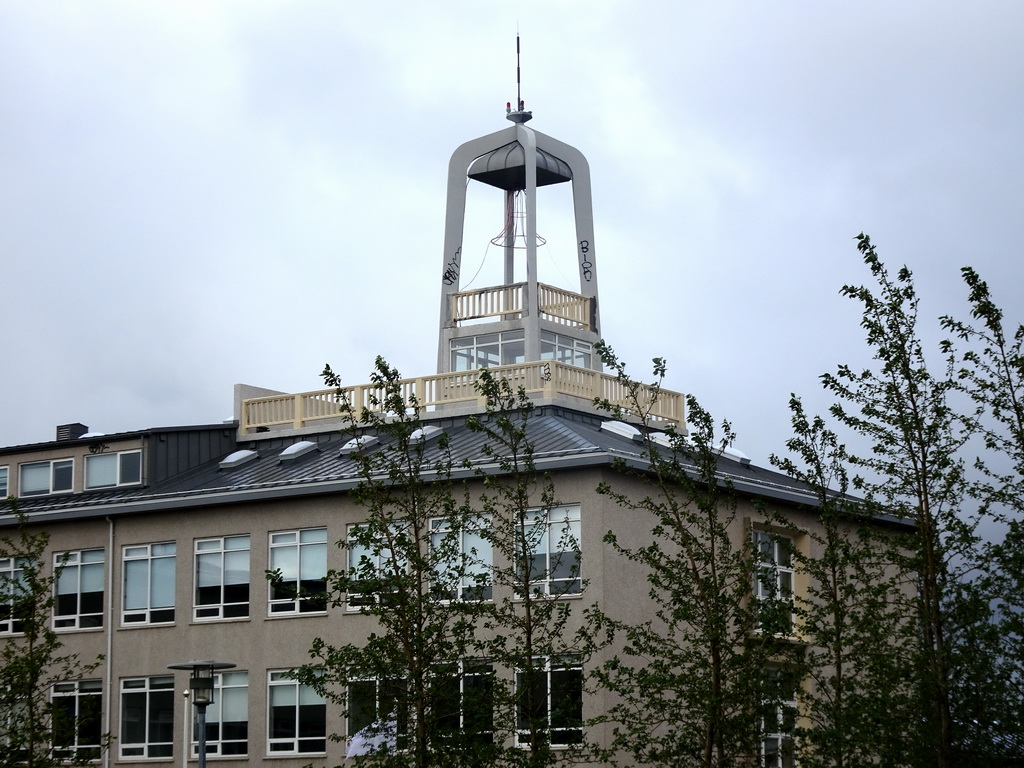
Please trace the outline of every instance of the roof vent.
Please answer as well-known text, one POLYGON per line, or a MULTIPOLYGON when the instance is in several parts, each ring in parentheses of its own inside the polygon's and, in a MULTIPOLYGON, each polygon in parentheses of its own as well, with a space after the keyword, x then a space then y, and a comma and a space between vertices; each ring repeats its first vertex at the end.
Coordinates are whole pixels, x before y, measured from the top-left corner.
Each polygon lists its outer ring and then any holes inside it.
POLYGON ((293 461, 316 449, 316 443, 309 441, 299 441, 287 447, 280 453, 279 458, 281 463, 293 461))
POLYGON ((642 442, 642 434, 638 428, 634 426, 621 421, 606 421, 601 423, 601 429, 636 442, 642 442))
POLYGON ((75 440, 88 433, 89 430, 87 426, 80 423, 71 423, 57 426, 56 431, 56 441, 62 441, 75 440))
POLYGON ((421 443, 426 444, 443 433, 443 429, 439 427, 431 425, 426 425, 415 430, 410 434, 409 439, 410 444, 417 444, 421 443))
POLYGON ((340 452, 342 456, 348 455, 377 444, 379 441, 378 437, 370 435, 361 435, 351 439, 341 447, 340 452))
POLYGON ((248 449, 241 449, 230 454, 218 464, 220 469, 234 469, 247 463, 257 458, 258 454, 256 451, 248 449))

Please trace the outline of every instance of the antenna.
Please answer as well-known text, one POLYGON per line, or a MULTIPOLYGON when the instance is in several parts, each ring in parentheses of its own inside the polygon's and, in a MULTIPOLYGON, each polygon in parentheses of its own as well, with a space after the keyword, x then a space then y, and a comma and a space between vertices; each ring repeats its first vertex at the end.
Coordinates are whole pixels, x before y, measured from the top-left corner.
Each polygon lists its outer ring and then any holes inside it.
POLYGON ((517 62, 516 66, 517 96, 514 108, 511 102, 506 103, 506 118, 511 121, 517 123, 524 123, 532 118, 532 113, 525 111, 525 105, 522 99, 521 92, 520 40, 517 25, 516 46, 516 56, 517 62))
POLYGON ((521 80, 520 57, 520 38, 517 30, 516 44, 517 66, 516 68, 517 72, 516 76, 517 78, 517 109, 522 110, 524 105, 521 96, 521 80))

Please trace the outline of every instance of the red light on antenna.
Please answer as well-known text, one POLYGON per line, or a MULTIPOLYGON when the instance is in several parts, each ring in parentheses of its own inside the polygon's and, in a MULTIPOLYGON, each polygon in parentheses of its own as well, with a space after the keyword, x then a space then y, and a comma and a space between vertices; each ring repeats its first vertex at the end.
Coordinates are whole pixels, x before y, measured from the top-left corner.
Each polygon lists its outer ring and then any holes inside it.
POLYGON ((519 111, 524 111, 524 101, 520 100, 519 103, 519 111))
POLYGON ((506 105, 506 109, 507 113, 510 113, 511 111, 511 102, 507 102, 506 105))

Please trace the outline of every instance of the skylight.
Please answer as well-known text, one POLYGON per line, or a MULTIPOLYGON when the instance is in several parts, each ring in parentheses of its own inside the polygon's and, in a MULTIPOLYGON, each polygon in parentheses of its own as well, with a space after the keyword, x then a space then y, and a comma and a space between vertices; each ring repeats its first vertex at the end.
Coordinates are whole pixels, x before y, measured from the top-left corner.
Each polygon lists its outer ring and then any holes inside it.
POLYGON ((234 469, 247 463, 258 457, 258 452, 248 449, 240 449, 230 454, 218 464, 220 469, 234 469))
POLYGON ((299 441, 287 447, 280 453, 279 458, 281 462, 293 461, 298 458, 316 449, 316 443, 309 441, 299 441))
POLYGON ((340 452, 342 456, 351 454, 377 444, 379 441, 378 437, 371 435, 361 435, 351 439, 341 447, 340 452))
POLYGON ((622 437, 638 442, 642 442, 642 434, 638 428, 634 426, 621 421, 614 420, 602 422, 601 429, 622 437))
POLYGON ((409 441, 413 445, 421 442, 426 443, 443 433, 443 429, 439 427, 431 425, 427 425, 417 429, 410 434, 409 441))

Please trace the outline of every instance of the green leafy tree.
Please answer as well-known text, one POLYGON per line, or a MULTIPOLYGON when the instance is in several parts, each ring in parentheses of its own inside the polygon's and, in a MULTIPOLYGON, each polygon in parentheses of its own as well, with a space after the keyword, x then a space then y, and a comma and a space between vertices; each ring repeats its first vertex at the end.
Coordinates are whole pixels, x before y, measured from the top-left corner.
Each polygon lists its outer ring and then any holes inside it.
POLYGON ((691 396, 687 401, 687 434, 666 427, 667 440, 656 444, 651 435, 649 413, 656 404, 666 366, 662 360, 655 360, 655 382, 645 387, 630 377, 609 347, 600 344, 599 351, 627 394, 623 407, 602 400, 598 404, 620 419, 627 415, 644 423, 644 468, 619 467, 631 480, 627 491, 605 484, 599 490, 652 526, 642 545, 628 544, 613 530, 604 539, 618 554, 640 567, 646 576, 652 619, 635 624, 595 611, 595 616, 618 648, 595 672, 596 684, 617 697, 607 717, 614 724, 612 749, 639 764, 668 767, 749 765, 759 752, 764 729, 782 729, 793 713, 780 712, 791 695, 783 684, 794 646, 780 637, 791 634, 792 604, 789 595, 777 592, 755 602, 751 594, 755 579, 774 586, 770 564, 753 545, 730 482, 719 470, 719 458, 735 437, 727 421, 717 428, 713 419, 691 396))
POLYGON ((50 536, 46 531, 34 530, 25 516, 20 514, 13 498, 6 501, 18 521, 17 534, 0 537, 0 560, 10 566, 0 577, 0 620, 10 623, 13 634, 0 645, 0 756, 0 767, 48 768, 61 765, 84 765, 99 758, 110 739, 101 733, 99 710, 71 714, 52 699, 54 685, 78 680, 94 671, 103 658, 85 663, 78 654, 65 652, 60 636, 51 627, 56 584, 63 566, 48 567, 50 536), (90 744, 90 748, 77 748, 83 742, 90 744))
POLYGON ((845 447, 820 417, 808 417, 799 398, 793 397, 790 403, 794 433, 786 445, 795 458, 772 457, 772 464, 814 490, 816 523, 805 532, 811 542, 806 554, 798 551, 794 556, 808 586, 797 602, 800 625, 808 644, 796 669, 803 680, 796 699, 803 717, 795 730, 801 767, 808 768, 860 768, 864 766, 905 766, 912 759, 906 725, 918 719, 914 667, 917 631, 913 616, 913 578, 904 548, 905 536, 879 521, 885 510, 849 495, 848 458, 845 447))

